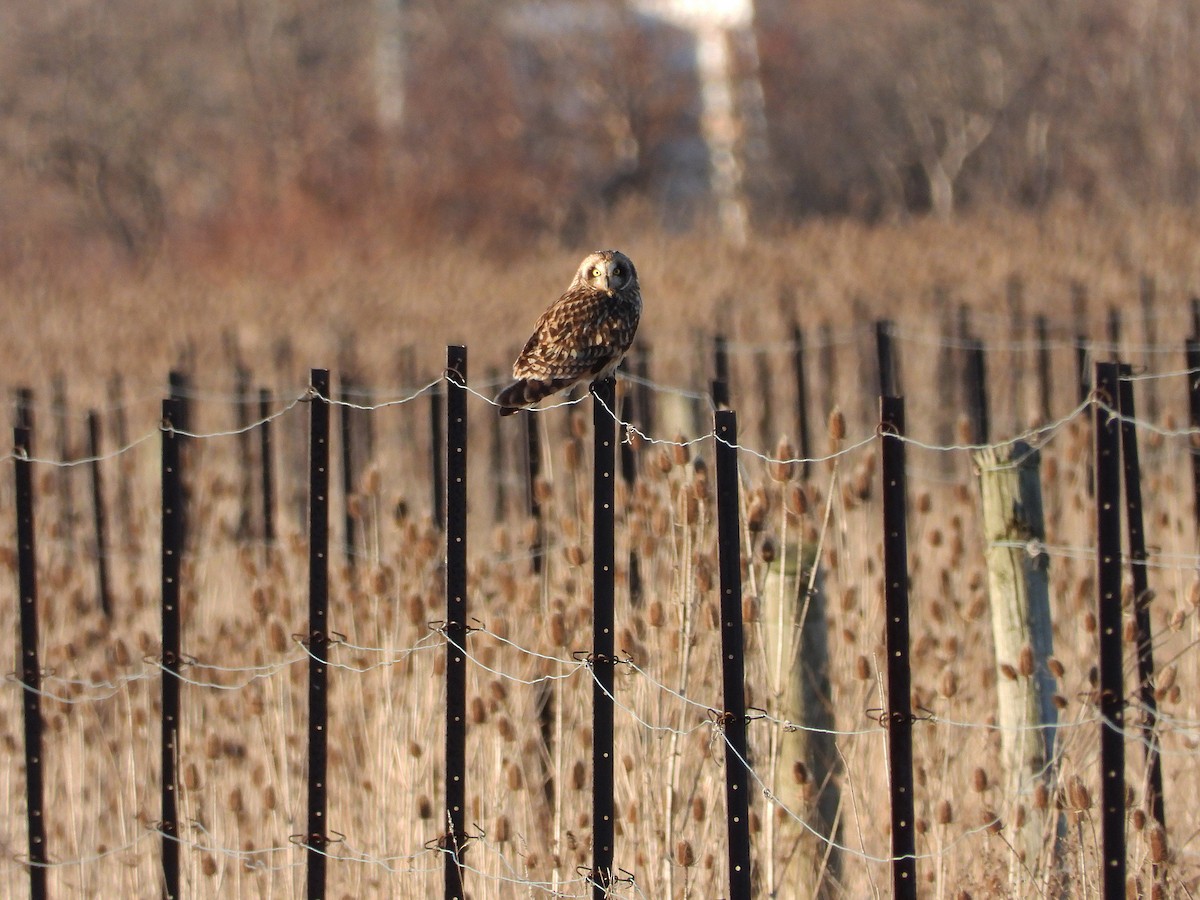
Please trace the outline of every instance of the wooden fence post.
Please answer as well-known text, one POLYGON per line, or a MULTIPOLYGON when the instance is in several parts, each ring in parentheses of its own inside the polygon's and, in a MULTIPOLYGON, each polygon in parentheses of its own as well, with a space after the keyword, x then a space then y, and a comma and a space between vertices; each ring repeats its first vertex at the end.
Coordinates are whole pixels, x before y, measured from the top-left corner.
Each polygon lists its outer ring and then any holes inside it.
POLYGON ((445 854, 445 900, 464 900, 462 857, 467 839, 465 823, 466 732, 466 643, 468 632, 467 557, 467 349, 462 346, 450 346, 447 353, 446 484, 445 580, 446 628, 446 804, 447 831, 443 840, 445 854))
POLYGON ((104 503, 104 496, 100 458, 100 437, 99 418, 96 410, 90 410, 87 417, 89 466, 97 564, 97 589, 99 605, 107 620, 111 622, 113 614, 109 587, 108 562, 107 521, 104 503))
POLYGON ((880 422, 883 501, 885 606, 885 643, 887 656, 888 698, 887 722, 891 785, 892 859, 893 898, 916 900, 917 884, 914 812, 910 645, 909 641, 908 600, 909 585, 906 522, 907 514, 903 398, 882 396, 880 422))
POLYGON ((47 895, 47 854, 44 809, 43 760, 43 722, 41 709, 37 577, 35 531, 35 515, 32 471, 32 430, 29 426, 30 417, 26 409, 18 414, 18 424, 14 431, 14 472, 15 476, 20 635, 20 657, 19 664, 23 711, 30 892, 31 900, 43 900, 47 895))
MULTIPOLYGON (((1055 773, 1054 752, 1057 712, 1053 704, 1054 678, 1047 665, 1053 650, 1049 596, 1048 557, 1040 547, 1045 538, 1038 452, 1021 440, 1011 444, 984 448, 974 454, 979 475, 993 637, 997 666, 997 702, 1006 796, 1023 794, 1033 778, 1051 788, 1055 773)), ((1009 868, 1009 890, 1019 894, 1018 886, 1032 873, 1038 877, 1050 812, 1025 803, 1024 823, 1015 825, 1009 868)))
POLYGON ((768 562, 761 592, 762 612, 759 622, 775 716, 795 725, 795 729, 774 729, 771 734, 771 789, 776 800, 803 818, 804 826, 784 818, 772 840, 773 810, 769 810, 765 825, 768 847, 788 846, 797 848, 781 866, 768 858, 764 896, 783 896, 789 893, 786 886, 813 898, 835 897, 842 870, 840 809, 841 805, 840 764, 835 736, 834 704, 829 671, 829 631, 826 617, 828 605, 820 571, 813 579, 814 549, 801 535, 780 544, 776 557, 768 562), (804 780, 796 777, 798 764, 806 773, 804 780))
POLYGON ((1121 451, 1119 421, 1115 413, 1118 402, 1118 370, 1115 362, 1096 363, 1095 380, 1097 399, 1093 404, 1094 424, 1094 478, 1096 507, 1097 591, 1099 642, 1099 710, 1102 717, 1100 741, 1102 836, 1102 896, 1107 900, 1119 900, 1125 896, 1126 857, 1125 827, 1125 798, 1124 697, 1121 594, 1121 451))
POLYGON ((161 604, 162 656, 161 703, 161 808, 162 858, 165 899, 174 900, 180 896, 178 800, 177 796, 178 736, 180 717, 181 612, 180 608, 182 557, 185 545, 186 497, 183 486, 182 451, 183 436, 177 432, 178 421, 186 418, 186 409, 180 399, 171 398, 163 401, 162 415, 161 604))
POLYGON ((615 529, 616 423, 612 412, 615 408, 615 380, 610 377, 593 384, 594 468, 593 477, 593 694, 593 867, 590 875, 594 900, 606 898, 613 881, 615 829, 614 764, 615 578, 615 529))
MULTIPOLYGON (((1127 536, 1131 566, 1139 682, 1139 696, 1142 708, 1141 730, 1145 752, 1147 775, 1146 804, 1151 814, 1162 829, 1164 843, 1166 836, 1162 765, 1157 728, 1157 707, 1150 607, 1152 596, 1148 586, 1146 541, 1143 525, 1143 512, 1132 369, 1129 364, 1119 364, 1118 404, 1121 415, 1121 440, 1127 536)), ((1154 876, 1162 890, 1166 890, 1164 866, 1154 863, 1154 876)))
POLYGON ((328 601, 329 489, 330 381, 328 369, 313 369, 311 373, 309 487, 309 537, 308 708, 308 744, 307 803, 308 817, 305 843, 307 847, 307 900, 323 900, 326 889, 327 804, 328 644, 328 601))
POLYGON ((714 417, 716 441, 716 476, 723 699, 722 722, 726 746, 725 759, 730 900, 750 900, 752 888, 749 819, 750 782, 747 750, 742 609, 740 502, 737 460, 737 417, 732 410, 717 410, 714 417))

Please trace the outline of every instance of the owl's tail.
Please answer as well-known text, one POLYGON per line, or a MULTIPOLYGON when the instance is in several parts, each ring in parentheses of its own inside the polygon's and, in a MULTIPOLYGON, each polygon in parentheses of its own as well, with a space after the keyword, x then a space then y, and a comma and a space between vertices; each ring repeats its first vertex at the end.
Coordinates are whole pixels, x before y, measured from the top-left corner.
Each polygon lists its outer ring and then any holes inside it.
POLYGON ((511 415, 534 404, 574 383, 574 379, 568 380, 550 379, 552 380, 518 379, 501 391, 494 399, 501 416, 511 415))

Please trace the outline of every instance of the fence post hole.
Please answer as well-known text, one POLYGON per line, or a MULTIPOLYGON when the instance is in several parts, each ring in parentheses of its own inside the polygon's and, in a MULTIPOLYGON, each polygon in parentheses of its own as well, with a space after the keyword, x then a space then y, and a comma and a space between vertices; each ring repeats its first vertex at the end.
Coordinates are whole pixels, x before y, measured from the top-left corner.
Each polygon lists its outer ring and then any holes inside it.
MULTIPOLYGON (((1121 449, 1125 495, 1126 527, 1131 567, 1131 581, 1133 590, 1140 701, 1143 708, 1141 727, 1145 751, 1147 774, 1146 805, 1150 813, 1162 828, 1164 840, 1166 835, 1162 768, 1157 727, 1157 702, 1155 694, 1155 675, 1150 614, 1151 593, 1148 587, 1147 556, 1144 526, 1132 369, 1129 364, 1119 364, 1118 408, 1121 414, 1121 449)), ((1166 875, 1162 866, 1155 863, 1154 871, 1156 882, 1166 875)))
POLYGON ((799 447, 799 454, 803 461, 800 468, 802 480, 807 480, 809 475, 811 452, 810 428, 808 404, 808 388, 805 367, 805 343, 804 332, 798 324, 794 322, 791 327, 792 356, 797 402, 796 410, 799 447))
POLYGON ((275 539, 274 510, 274 486, 272 452, 273 452, 272 427, 269 392, 265 388, 259 390, 260 448, 262 506, 262 535, 265 546, 265 552, 268 560, 272 552, 275 539))
POLYGON ((1046 315, 1038 315, 1034 321, 1037 353, 1038 393, 1039 397, 1038 414, 1038 424, 1049 423, 1051 416, 1051 362, 1048 329, 1048 321, 1046 315))
POLYGON ((714 406, 718 409, 728 408, 730 400, 729 377, 730 379, 727 341, 724 335, 719 334, 714 337, 713 351, 714 355, 714 368, 715 374, 712 383, 712 398, 714 406))
POLYGON ((1100 741, 1102 836, 1102 896, 1107 900, 1118 900, 1125 896, 1125 791, 1124 700, 1121 593, 1121 451, 1119 421, 1115 412, 1118 402, 1118 368, 1116 363, 1102 362, 1095 366, 1096 400, 1093 405, 1094 459, 1094 478, 1096 509, 1097 589, 1099 644, 1099 709, 1102 717, 1100 741))
POLYGON ((20 674, 24 727, 30 896, 35 900, 46 897, 47 854, 43 799, 44 795, 42 743, 43 721, 41 711, 38 610, 35 535, 35 517, 32 472, 32 429, 25 424, 18 424, 14 431, 14 466, 16 498, 20 636, 20 674))
POLYGON ((594 900, 604 900, 613 882, 615 823, 614 778, 614 705, 613 700, 615 653, 615 531, 616 422, 612 412, 615 408, 615 381, 612 377, 593 383, 594 468, 593 473, 593 647, 593 867, 590 874, 594 900))
POLYGON ((737 414, 730 410, 717 410, 714 416, 716 463, 716 477, 723 700, 724 709, 721 722, 726 744, 725 759, 730 900, 748 900, 751 896, 751 872, 749 810, 750 785, 746 727, 742 609, 740 504, 737 456, 737 414))
POLYGON ((307 897, 311 900, 322 900, 326 887, 326 863, 325 848, 328 842, 326 826, 327 790, 326 784, 328 704, 327 688, 328 616, 329 474, 330 398, 330 379, 328 370, 315 368, 311 371, 309 481, 309 603, 308 644, 309 660, 308 683, 308 818, 305 844, 307 848, 307 897))
POLYGON ((177 806, 178 733, 180 718, 181 607, 181 589, 180 582, 185 535, 184 528, 185 515, 182 464, 182 436, 177 431, 178 421, 186 416, 182 400, 172 398, 164 400, 162 409, 161 606, 162 656, 161 706, 161 820, 164 897, 171 900, 180 896, 179 829, 177 806))
POLYGON ((893 321, 886 319, 880 319, 875 321, 875 332, 877 353, 878 391, 879 396, 892 396, 898 394, 897 371, 893 338, 893 321))
MULTIPOLYGON (((1039 453, 1022 440, 982 449, 974 454, 979 476, 981 507, 993 640, 997 665, 997 721, 1000 731, 1004 785, 1008 795, 1015 796, 1039 781, 1052 791, 1055 777, 1054 748, 1057 711, 1053 703, 1055 684, 1048 662, 1053 651, 1047 554, 1032 551, 1031 542, 1045 542, 1039 453)), ((1018 893, 1031 874, 1044 889, 1052 864, 1042 854, 1052 809, 1029 806, 1022 822, 1014 823, 1008 871, 1010 892, 1018 893)))
POLYGON ((541 503, 539 496, 541 465, 540 432, 540 420, 538 414, 528 409, 523 415, 526 432, 526 461, 528 509, 534 524, 534 536, 530 547, 531 567, 533 574, 539 574, 542 569, 542 552, 543 530, 541 503))
POLYGON ((446 456, 446 530, 445 534, 446 666, 446 831, 442 848, 445 852, 445 900, 464 900, 462 857, 465 845, 466 706, 467 570, 467 352, 464 346, 450 346, 447 353, 446 456))
POLYGON ((90 410, 87 417, 89 466, 97 564, 97 591, 100 608, 110 622, 113 615, 109 585, 108 560, 107 521, 104 500, 102 473, 100 463, 100 435, 99 418, 96 410, 90 410))
POLYGON ((888 697, 887 722, 891 785, 892 861, 893 897, 915 899, 917 895, 915 848, 911 690, 908 593, 909 587, 906 523, 907 513, 903 398, 882 396, 880 423, 882 442, 881 448, 885 595, 885 641, 887 657, 888 697))
POLYGON ((355 384, 350 375, 343 375, 341 382, 341 401, 339 421, 340 427, 343 513, 344 524, 343 547, 344 558, 352 574, 356 567, 357 520, 358 516, 355 509, 355 490, 354 417, 357 411, 351 405, 356 392, 355 384))
MULTIPOLYGON (((1200 336, 1187 340, 1185 344, 1188 392, 1189 423, 1190 429, 1200 429, 1200 336)), ((1197 539, 1200 540, 1200 439, 1193 435, 1188 442, 1192 465, 1194 518, 1197 526, 1197 539)), ((1196 309, 1200 309, 1199 302, 1196 309)))

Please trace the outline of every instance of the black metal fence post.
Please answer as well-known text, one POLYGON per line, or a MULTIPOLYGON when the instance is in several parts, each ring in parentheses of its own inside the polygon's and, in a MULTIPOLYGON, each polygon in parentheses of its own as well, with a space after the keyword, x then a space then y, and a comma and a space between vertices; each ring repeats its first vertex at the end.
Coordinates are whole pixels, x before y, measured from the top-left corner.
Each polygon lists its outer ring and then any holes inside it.
POLYGON ((972 430, 971 442, 982 445, 990 442, 990 421, 988 403, 986 357, 982 340, 975 337, 968 337, 966 341, 965 380, 967 408, 972 430))
POLYGON ((250 540, 253 533, 253 503, 254 493, 253 437, 251 433, 253 402, 251 391, 251 373, 241 361, 237 360, 234 365, 234 372, 237 442, 240 459, 240 502, 241 508, 235 535, 239 542, 250 540))
POLYGON ((714 417, 716 440, 716 477, 722 668, 724 714, 722 720, 726 744, 725 759, 730 900, 749 900, 752 886, 750 849, 749 806, 750 786, 746 728, 741 568, 741 534, 739 520, 739 479, 737 463, 737 421, 735 411, 718 410, 714 417))
POLYGON ((465 816, 466 737, 466 647, 468 610, 467 587, 467 349, 461 346, 449 346, 447 354, 446 459, 446 529, 445 533, 446 667, 446 811, 447 831, 443 844, 445 854, 445 900, 464 900, 462 857, 466 841, 465 816))
POLYGON ((914 811, 910 641, 909 636, 909 583, 906 518, 907 513, 903 398, 882 396, 880 414, 882 482, 885 597, 885 639, 887 658, 888 696, 887 722, 891 785, 892 855, 893 898, 915 898, 917 894, 914 811))
POLYGON ((265 389, 259 390, 260 443, 261 484, 262 498, 262 535, 268 559, 272 551, 276 536, 274 519, 275 491, 274 483, 272 427, 269 392, 265 389))
POLYGON ((35 533, 35 517, 32 472, 32 430, 22 423, 14 429, 14 465, 15 471, 20 637, 20 674, 24 727, 30 892, 31 900, 40 900, 46 896, 47 857, 44 800, 42 743, 43 723, 41 710, 38 611, 35 533))
POLYGON ((179 835, 177 800, 178 735, 180 718, 181 609, 181 576, 186 520, 181 448, 184 438, 177 432, 179 420, 187 418, 181 399, 166 399, 162 407, 161 610, 162 646, 161 723, 161 820, 164 897, 171 900, 180 896, 179 835))
POLYGON ((97 564, 97 593, 100 607, 106 618, 111 621, 113 614, 109 584, 108 558, 107 521, 105 506, 102 474, 100 462, 100 433, 98 413, 94 410, 90 410, 87 417, 89 466, 97 564))
POLYGON ((1107 900, 1124 898, 1126 886, 1124 705, 1121 589, 1121 436, 1116 411, 1119 399, 1117 363, 1103 362, 1095 366, 1096 399, 1093 404, 1094 462, 1094 493, 1096 501, 1097 573, 1097 614, 1099 633, 1099 707, 1102 718, 1100 742, 1102 833, 1102 896, 1107 900))
POLYGON ((796 415, 800 457, 805 461, 801 463, 801 477, 806 480, 809 474, 811 453, 811 445, 809 411, 809 393, 806 373, 804 332, 798 324, 793 323, 791 327, 792 361, 797 400, 796 415))
POLYGON ((616 459, 615 380, 610 377, 593 385, 594 466, 593 477, 593 653, 593 866, 590 876, 595 900, 604 900, 613 881, 615 825, 614 776, 614 707, 613 698, 615 655, 615 495, 616 459))
POLYGON ((890 396, 898 393, 898 369, 895 356, 893 337, 893 324, 891 320, 885 319, 878 319, 875 323, 879 396, 890 396))
POLYGON ((541 502, 538 492, 541 467, 541 454, 539 430, 539 414, 531 410, 526 410, 522 417, 525 423, 526 439, 525 447, 526 453, 527 500, 529 512, 533 520, 534 536, 529 550, 531 557, 531 569, 536 575, 542 571, 543 529, 541 502))
MULTIPOLYGON (((1146 804, 1155 820, 1163 827, 1164 841, 1166 836, 1162 767, 1157 726, 1158 714, 1154 680, 1155 675, 1149 589, 1146 564, 1147 556, 1145 536, 1134 396, 1131 365, 1121 363, 1118 368, 1119 376, 1118 398, 1121 417, 1121 439, 1127 535, 1130 558, 1138 661, 1139 693, 1142 709, 1141 730, 1145 752, 1147 775, 1146 804)), ((1162 866, 1155 862, 1154 869, 1156 880, 1162 876, 1162 866)))
POLYGON ((717 335, 714 339, 714 377, 712 381, 712 398, 714 406, 718 409, 728 408, 730 401, 730 377, 727 341, 723 335, 717 335))
POLYGON ((310 383, 313 393, 310 399, 309 571, 308 680, 308 819, 306 836, 307 854, 307 897, 311 900, 322 900, 326 891, 327 801, 327 775, 328 675, 328 589, 330 414, 330 381, 328 369, 312 369, 310 383))
POLYGON ((1051 364, 1048 321, 1046 315, 1037 315, 1034 321, 1038 382, 1038 416, 1040 424, 1049 423, 1051 416, 1051 392, 1052 388, 1051 373, 1051 364))

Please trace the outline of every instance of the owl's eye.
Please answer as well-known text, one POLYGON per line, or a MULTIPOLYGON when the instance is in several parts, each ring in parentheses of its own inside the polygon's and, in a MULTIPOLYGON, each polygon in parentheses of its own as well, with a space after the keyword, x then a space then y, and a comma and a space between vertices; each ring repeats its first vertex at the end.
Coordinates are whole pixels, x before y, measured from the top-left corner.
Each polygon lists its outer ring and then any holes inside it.
POLYGON ((603 273, 602 268, 596 267, 591 272, 592 276, 597 278, 602 277, 603 273))
POLYGON ((622 271, 619 266, 614 268, 612 273, 614 276, 618 276, 622 275, 622 271))

